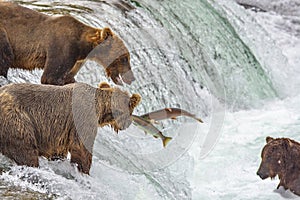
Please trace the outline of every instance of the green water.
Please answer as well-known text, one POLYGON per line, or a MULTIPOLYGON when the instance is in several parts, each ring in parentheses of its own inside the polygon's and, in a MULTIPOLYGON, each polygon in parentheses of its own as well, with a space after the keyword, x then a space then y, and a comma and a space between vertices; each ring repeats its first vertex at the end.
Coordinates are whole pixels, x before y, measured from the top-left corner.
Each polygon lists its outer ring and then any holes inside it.
POLYGON ((260 64, 252 53, 250 49, 246 46, 227 19, 221 14, 209 3, 205 0, 193 1, 194 0, 178 1, 150 1, 140 0, 140 6, 146 10, 167 29, 184 59, 188 60, 192 72, 191 74, 196 81, 199 81, 208 87, 213 94, 222 99, 229 105, 239 107, 247 107, 252 106, 260 100, 272 98, 277 96, 277 92, 268 76, 268 72, 265 72, 260 64))

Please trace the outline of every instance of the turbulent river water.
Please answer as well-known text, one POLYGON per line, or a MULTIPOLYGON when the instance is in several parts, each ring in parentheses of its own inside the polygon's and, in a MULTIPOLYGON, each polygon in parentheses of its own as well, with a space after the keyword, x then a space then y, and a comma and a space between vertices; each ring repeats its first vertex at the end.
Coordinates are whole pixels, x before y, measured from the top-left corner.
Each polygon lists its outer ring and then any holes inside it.
MULTIPOLYGON (((158 126, 167 135, 174 138, 167 148, 163 148, 161 142, 132 126, 116 135, 110 128, 99 129, 94 148, 93 163, 90 176, 79 174, 68 161, 50 161, 40 158, 40 168, 17 166, 2 156, 0 164, 2 171, 0 178, 0 199, 150 199, 260 199, 280 199, 286 196, 293 198, 293 195, 279 190, 274 191, 279 181, 261 181, 256 173, 260 160, 260 152, 267 135, 275 137, 289 137, 300 140, 297 130, 299 126, 299 83, 296 66, 300 63, 296 53, 289 50, 292 45, 287 42, 287 38, 292 38, 294 51, 299 52, 299 29, 288 29, 289 26, 278 26, 286 21, 299 24, 300 14, 292 10, 279 12, 280 1, 274 1, 273 6, 264 1, 249 1, 253 5, 258 6, 262 10, 248 10, 243 1, 207 0, 164 1, 158 0, 110 0, 68 1, 40 0, 38 1, 16 1, 20 4, 47 14, 70 14, 85 23, 97 27, 109 27, 124 40, 131 53, 131 62, 136 81, 131 85, 126 85, 122 88, 132 93, 140 93, 143 99, 134 114, 139 114, 166 107, 179 107, 194 113, 203 119, 204 123, 200 124, 190 119, 182 117, 175 121, 166 121, 158 126)), ((112 82, 106 78, 103 68, 92 61, 87 61, 75 79, 95 86, 102 81, 112 82)), ((39 83, 41 71, 28 72, 20 70, 10 70, 8 79, 12 82, 28 82, 39 83)))

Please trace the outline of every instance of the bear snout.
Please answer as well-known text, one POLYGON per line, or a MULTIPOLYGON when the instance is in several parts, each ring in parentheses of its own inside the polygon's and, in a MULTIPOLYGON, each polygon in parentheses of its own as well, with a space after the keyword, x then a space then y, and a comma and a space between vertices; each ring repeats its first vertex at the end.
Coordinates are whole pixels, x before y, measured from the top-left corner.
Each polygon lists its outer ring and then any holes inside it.
POLYGON ((269 177, 268 174, 263 173, 259 171, 258 170, 257 174, 260 178, 264 180, 265 179, 269 177))
POLYGON ((269 173, 268 170, 266 170, 261 167, 260 167, 257 172, 256 174, 262 179, 264 180, 265 179, 269 177, 269 173))
POLYGON ((125 83, 130 85, 134 80, 135 82, 135 78, 133 72, 130 70, 125 73, 121 75, 123 82, 125 82, 125 83))
POLYGON ((128 128, 131 124, 132 123, 131 119, 126 119, 123 124, 123 128, 122 126, 123 130, 128 128))
POLYGON ((122 60, 124 60, 124 58, 117 58, 119 59, 115 59, 106 69, 106 72, 109 77, 113 80, 115 84, 122 85, 122 81, 127 84, 131 84, 134 80, 135 82, 135 78, 130 66, 129 59, 126 59, 126 62, 122 60))
POLYGON ((125 117, 120 117, 116 119, 116 122, 119 130, 124 130, 128 128, 131 124, 132 122, 130 117, 128 116, 123 116, 125 117))

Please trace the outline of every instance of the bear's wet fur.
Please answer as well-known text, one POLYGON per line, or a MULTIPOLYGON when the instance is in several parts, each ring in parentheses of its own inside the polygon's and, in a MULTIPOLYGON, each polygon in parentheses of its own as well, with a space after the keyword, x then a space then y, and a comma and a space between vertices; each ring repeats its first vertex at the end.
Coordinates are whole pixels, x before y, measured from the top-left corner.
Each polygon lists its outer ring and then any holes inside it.
POLYGON ((300 195, 300 143, 288 138, 277 138, 275 139, 271 137, 267 137, 266 140, 267 144, 264 147, 261 154, 262 160, 259 168, 257 173, 263 180, 269 177, 273 178, 278 175, 280 182, 277 188, 281 186, 285 189, 288 189, 297 195, 300 195))
POLYGON ((79 171, 88 174, 91 166, 94 141, 97 133, 97 127, 101 127, 109 124, 115 131, 124 130, 131 124, 131 115, 134 109, 140 101, 141 97, 137 94, 130 95, 116 87, 112 88, 106 83, 101 85, 98 89, 83 83, 74 83, 63 86, 43 85, 25 83, 23 84, 10 84, 0 88, 0 149, 2 154, 12 159, 19 165, 24 165, 38 167, 38 156, 43 156, 49 159, 65 158, 70 151, 71 157, 71 162, 77 164, 79 171))
POLYGON ((122 84, 122 80, 126 83, 130 84, 135 79, 130 66, 130 54, 123 41, 108 28, 99 29, 84 24, 77 20, 71 16, 49 16, 11 2, 0 2, 0 76, 7 78, 7 73, 9 68, 19 68, 27 70, 40 69, 45 69, 41 78, 41 84, 63 85, 75 82, 74 76, 76 75, 85 59, 91 59, 101 64, 106 70, 107 75, 117 84, 122 84))

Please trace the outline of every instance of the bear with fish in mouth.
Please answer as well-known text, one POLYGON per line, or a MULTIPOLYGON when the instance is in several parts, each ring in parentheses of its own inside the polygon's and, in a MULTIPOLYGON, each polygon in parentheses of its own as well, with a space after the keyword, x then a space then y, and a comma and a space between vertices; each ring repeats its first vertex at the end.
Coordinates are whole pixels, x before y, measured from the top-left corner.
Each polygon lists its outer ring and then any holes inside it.
POLYGON ((267 137, 266 140, 267 144, 264 147, 261 154, 262 160, 259 168, 257 172, 261 179, 265 179, 269 177, 273 178, 278 175, 280 182, 277 189, 281 186, 285 189, 289 189, 295 194, 300 195, 300 159, 299 161, 300 155, 300 143, 297 142, 288 138, 277 138, 275 139, 271 137, 267 137))
POLYGON ((107 83, 101 84, 96 88, 83 83, 74 83, 63 86, 59 86, 35 84, 23 83, 25 84, 11 84, 0 87, 0 152, 4 155, 13 160, 19 165, 25 165, 35 167, 39 167, 38 157, 43 156, 49 159, 65 159, 69 151, 71 155, 71 163, 75 163, 79 171, 88 174, 91 166, 94 141, 97 133, 97 127, 110 126, 117 132, 125 129, 132 123, 131 114, 142 98, 137 94, 133 94, 132 96, 116 87, 110 87, 107 83))
POLYGON ((130 57, 129 52, 122 40, 108 28, 101 29, 88 26, 80 22, 71 16, 49 16, 11 2, 0 2, 0 76, 7 78, 8 68, 20 68, 25 70, 44 69, 41 79, 41 83, 45 84, 62 85, 75 82, 74 77, 80 69, 84 60, 89 59, 95 60, 105 68, 107 76, 111 78, 116 84, 122 85, 123 82, 130 84, 135 79, 130 66, 130 57))

